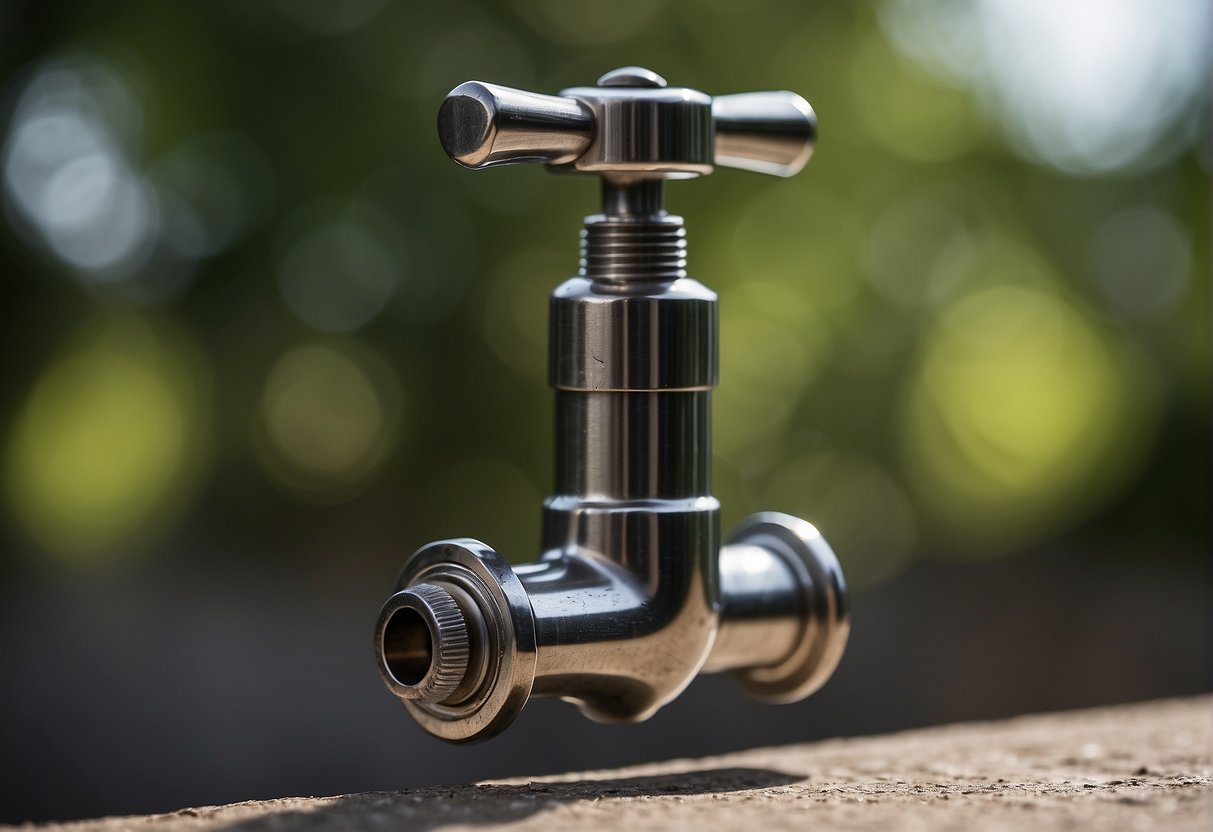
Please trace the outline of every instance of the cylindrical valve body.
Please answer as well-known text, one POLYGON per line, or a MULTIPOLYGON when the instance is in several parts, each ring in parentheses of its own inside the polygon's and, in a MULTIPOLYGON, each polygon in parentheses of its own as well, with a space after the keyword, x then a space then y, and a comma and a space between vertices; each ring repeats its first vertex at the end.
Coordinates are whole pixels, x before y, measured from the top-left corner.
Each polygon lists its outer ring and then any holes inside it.
POLYGON ((535 690, 579 699, 588 713, 599 719, 641 719, 678 694, 701 667, 713 643, 716 618, 715 554, 719 546, 719 505, 710 492, 710 391, 716 382, 716 295, 684 274, 681 220, 663 214, 639 217, 605 216, 590 218, 583 240, 583 274, 558 287, 551 300, 550 381, 556 392, 556 493, 545 502, 543 547, 546 561, 563 570, 570 561, 601 567, 600 616, 587 623, 582 599, 570 607, 566 592, 544 592, 550 575, 522 576, 532 600, 539 648, 535 690))

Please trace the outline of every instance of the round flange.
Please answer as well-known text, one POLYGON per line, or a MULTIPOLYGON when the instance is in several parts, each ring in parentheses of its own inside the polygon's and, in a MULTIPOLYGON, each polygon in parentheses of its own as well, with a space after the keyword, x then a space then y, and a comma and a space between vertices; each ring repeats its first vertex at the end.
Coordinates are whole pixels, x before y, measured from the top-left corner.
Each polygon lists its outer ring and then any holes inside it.
POLYGON ((761 546, 778 555, 793 569, 802 588, 805 612, 801 637, 794 650, 777 665, 731 671, 731 676, 750 694, 769 703, 788 703, 803 699, 822 686, 834 671, 844 651, 849 634, 850 624, 845 582, 836 554, 812 524, 790 515, 777 512, 763 512, 745 518, 729 534, 727 543, 761 546))
POLYGON ((434 542, 419 549, 407 561, 397 583, 397 593, 420 584, 439 586, 458 602, 468 626, 470 653, 465 682, 449 697, 441 701, 401 698, 405 707, 427 732, 451 742, 469 742, 488 738, 501 732, 514 720, 529 697, 535 676, 536 644, 533 614, 526 591, 506 560, 488 545, 473 539, 454 539, 434 542))

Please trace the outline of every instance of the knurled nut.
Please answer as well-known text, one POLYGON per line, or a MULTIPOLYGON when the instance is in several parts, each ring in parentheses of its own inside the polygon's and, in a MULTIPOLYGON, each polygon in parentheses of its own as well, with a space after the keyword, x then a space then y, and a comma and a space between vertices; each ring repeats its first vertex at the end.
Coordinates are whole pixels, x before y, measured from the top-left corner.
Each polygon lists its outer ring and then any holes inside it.
POLYGON ((407 589, 425 610, 424 616, 431 629, 432 649, 431 665, 429 671, 415 687, 418 701, 441 702, 454 693, 466 675, 470 653, 470 642, 464 615, 452 595, 440 587, 432 584, 420 584, 407 589))

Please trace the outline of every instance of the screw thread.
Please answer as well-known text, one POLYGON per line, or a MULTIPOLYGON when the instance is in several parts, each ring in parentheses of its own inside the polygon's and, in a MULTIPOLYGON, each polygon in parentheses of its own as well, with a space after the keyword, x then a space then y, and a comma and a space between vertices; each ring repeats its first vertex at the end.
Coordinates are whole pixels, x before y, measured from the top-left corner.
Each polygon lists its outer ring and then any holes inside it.
POLYGON ((654 282, 670 282, 687 276, 686 263, 687 253, 686 232, 680 217, 666 215, 644 219, 621 219, 605 216, 591 217, 581 231, 581 275, 597 281, 622 284, 635 281, 654 282))

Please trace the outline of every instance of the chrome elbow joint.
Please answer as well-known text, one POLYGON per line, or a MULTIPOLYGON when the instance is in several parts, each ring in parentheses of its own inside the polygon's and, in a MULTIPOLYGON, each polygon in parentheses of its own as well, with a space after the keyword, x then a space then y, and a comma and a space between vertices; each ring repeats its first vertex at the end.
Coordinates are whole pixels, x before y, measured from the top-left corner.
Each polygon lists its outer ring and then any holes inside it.
POLYGON ((842 655, 849 629, 844 579, 832 550, 811 524, 788 515, 764 512, 746 519, 720 544, 719 505, 710 490, 710 395, 717 381, 717 300, 715 294, 687 276, 684 223, 662 207, 662 180, 711 172, 712 118, 719 122, 715 162, 788 176, 806 161, 816 129, 811 108, 791 92, 728 97, 727 108, 696 91, 666 90, 664 81, 649 71, 630 68, 605 75, 597 88, 576 88, 555 99, 472 82, 454 90, 439 116, 440 133, 451 156, 470 168, 515 161, 540 161, 604 174, 603 213, 587 218, 582 235, 581 273, 558 287, 551 298, 549 379, 555 391, 556 493, 545 502, 540 557, 514 568, 498 552, 474 539, 451 539, 428 544, 410 556, 377 622, 375 641, 380 672, 389 688, 429 733, 457 743, 490 737, 508 726, 531 696, 563 697, 597 720, 631 722, 645 719, 678 695, 700 672, 729 671, 751 695, 773 702, 794 702, 815 690, 830 676, 842 655), (664 141, 619 141, 626 131, 656 130, 664 141), (518 131, 528 115, 536 120, 531 136, 518 131), (633 158, 647 146, 662 158, 633 158))
POLYGON ((455 743, 492 737, 510 725, 531 696, 556 696, 573 702, 596 721, 642 721, 680 693, 698 673, 728 671, 749 694, 774 704, 798 701, 816 690, 831 675, 845 648, 849 627, 844 579, 832 551, 810 523, 769 511, 745 519, 720 551, 716 575, 697 570, 646 590, 645 578, 598 556, 573 550, 513 569, 496 551, 474 539, 431 542, 412 556, 379 617, 375 637, 380 671, 387 685, 428 733, 455 743))

